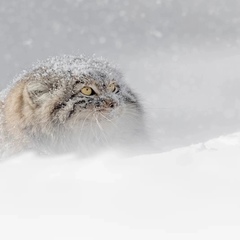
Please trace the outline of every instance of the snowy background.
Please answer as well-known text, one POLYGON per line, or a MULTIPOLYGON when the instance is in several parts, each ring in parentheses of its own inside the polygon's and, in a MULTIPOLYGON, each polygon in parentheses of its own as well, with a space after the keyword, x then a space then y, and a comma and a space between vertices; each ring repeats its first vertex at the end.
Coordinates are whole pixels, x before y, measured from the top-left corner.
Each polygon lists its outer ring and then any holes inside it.
POLYGON ((82 54, 102 56, 118 64, 123 71, 126 80, 141 96, 147 112, 148 124, 156 150, 146 155, 124 158, 117 157, 114 153, 106 153, 94 159, 80 160, 73 156, 63 156, 58 159, 51 158, 41 159, 30 153, 0 163, 0 239, 161 239, 239 239, 240 235, 240 163, 240 93, 240 0, 98 0, 44 0, 40 1, 20 0, 1 0, 0 7, 0 86, 3 90, 16 75, 33 63, 51 56, 65 54, 82 54))

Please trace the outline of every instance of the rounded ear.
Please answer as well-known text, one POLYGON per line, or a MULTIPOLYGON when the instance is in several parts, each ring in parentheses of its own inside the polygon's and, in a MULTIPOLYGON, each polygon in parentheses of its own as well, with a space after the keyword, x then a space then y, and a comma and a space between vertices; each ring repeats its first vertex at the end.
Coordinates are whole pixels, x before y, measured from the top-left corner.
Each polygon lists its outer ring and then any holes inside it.
POLYGON ((49 99, 50 95, 50 90, 48 86, 44 82, 36 81, 29 81, 26 86, 25 90, 27 94, 30 101, 29 103, 32 105, 42 105, 45 101, 49 99))

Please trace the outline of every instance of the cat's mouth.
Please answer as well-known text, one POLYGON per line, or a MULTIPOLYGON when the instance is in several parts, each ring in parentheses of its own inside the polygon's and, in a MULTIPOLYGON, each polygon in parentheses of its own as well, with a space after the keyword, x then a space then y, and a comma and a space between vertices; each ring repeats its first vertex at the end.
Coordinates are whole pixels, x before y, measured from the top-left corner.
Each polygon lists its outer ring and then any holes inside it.
POLYGON ((113 111, 113 109, 111 109, 101 108, 103 109, 99 108, 101 109, 96 108, 92 110, 94 111, 93 112, 107 113, 109 113, 113 111))
MULTIPOLYGON (((108 117, 106 116, 111 116, 112 114, 116 109, 114 108, 100 108, 94 107, 94 108, 86 110, 86 111, 81 111, 82 113, 82 115, 91 115, 91 114, 94 115, 104 116, 108 117), (85 114, 83 113, 85 112, 85 114)), ((68 117, 66 118, 70 119, 78 112, 75 107, 70 111, 69 110, 68 117)))

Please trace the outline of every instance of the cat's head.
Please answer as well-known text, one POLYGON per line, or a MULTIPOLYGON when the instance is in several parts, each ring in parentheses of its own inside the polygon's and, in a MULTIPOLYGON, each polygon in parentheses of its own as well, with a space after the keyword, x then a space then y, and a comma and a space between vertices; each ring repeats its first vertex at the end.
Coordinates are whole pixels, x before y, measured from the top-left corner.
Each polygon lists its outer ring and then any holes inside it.
POLYGON ((27 80, 24 94, 26 101, 33 110, 32 112, 38 124, 45 125, 49 128, 59 127, 70 128, 80 128, 85 124, 94 124, 100 126, 109 122, 117 121, 125 116, 137 117, 137 113, 141 111, 141 107, 136 96, 122 80, 122 76, 119 71, 105 60, 93 58, 89 59, 82 57, 60 57, 53 58, 41 63, 26 75, 27 80))

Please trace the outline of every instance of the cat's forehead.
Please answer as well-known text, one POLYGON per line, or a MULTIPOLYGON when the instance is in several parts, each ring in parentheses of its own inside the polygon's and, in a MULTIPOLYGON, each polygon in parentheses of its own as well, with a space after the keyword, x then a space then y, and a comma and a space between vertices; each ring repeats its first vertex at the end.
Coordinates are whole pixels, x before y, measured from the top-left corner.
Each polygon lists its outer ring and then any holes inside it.
POLYGON ((81 57, 67 56, 57 57, 51 58, 45 61, 38 64, 35 69, 45 69, 41 72, 47 76, 53 75, 57 78, 74 81, 75 80, 83 82, 81 83, 93 84, 93 83, 102 85, 107 84, 113 81, 120 82, 122 78, 122 76, 119 70, 104 59, 94 58, 87 58, 80 56, 81 57))

